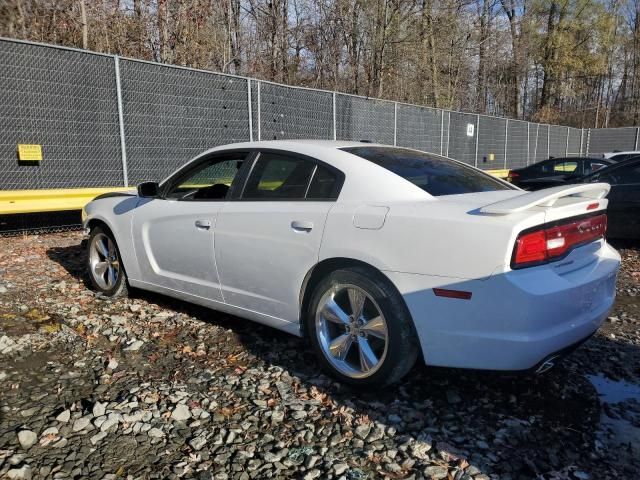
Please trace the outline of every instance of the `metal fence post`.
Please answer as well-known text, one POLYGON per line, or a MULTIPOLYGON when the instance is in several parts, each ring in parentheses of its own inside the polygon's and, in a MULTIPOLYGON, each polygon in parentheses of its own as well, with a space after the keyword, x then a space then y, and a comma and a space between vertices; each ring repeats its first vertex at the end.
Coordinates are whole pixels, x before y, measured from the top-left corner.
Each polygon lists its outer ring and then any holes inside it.
POLYGON ((539 129, 540 125, 538 124, 536 124, 536 138, 535 142, 533 159, 533 163, 536 163, 537 161, 537 150, 539 135, 539 129))
POLYGON ((477 119, 476 124, 476 130, 475 134, 476 136, 475 151, 475 155, 474 166, 477 167, 478 165, 478 156, 479 138, 479 134, 480 114, 476 115, 477 119))
POLYGON ((526 163, 527 167, 529 165, 530 157, 530 127, 531 123, 529 122, 527 122, 527 150, 526 163))
POLYGON ((579 152, 580 156, 583 156, 583 150, 584 132, 584 128, 581 128, 580 146, 579 148, 580 148, 579 152))
POLYGON ((257 83, 257 120, 258 126, 257 124, 258 134, 258 141, 262 140, 261 139, 261 83, 259 80, 257 83))
POLYGON ((640 129, 640 127, 636 127, 635 145, 634 150, 637 151, 638 149, 638 144, 640 129))
POLYGON ((440 155, 443 155, 444 151, 443 147, 444 129, 444 110, 441 110, 441 122, 440 141, 440 155))
POLYGON ((247 78, 247 91, 248 111, 249 133, 249 140, 253 142, 253 128, 252 107, 251 84, 251 80, 247 78))
POLYGON ((569 139, 570 129, 568 126, 567 129, 566 145, 565 152, 565 157, 567 157, 569 153, 569 139))
POLYGON ((336 92, 334 91, 332 95, 333 111, 333 137, 334 141, 337 140, 337 126, 336 117, 337 113, 336 108, 336 92))
POLYGON ((550 158, 550 129, 551 125, 547 125, 547 158, 550 158))
POLYGON ((447 137, 447 141, 446 156, 449 157, 449 153, 450 137, 450 131, 451 117, 451 113, 449 110, 448 115, 448 122, 447 137))
POLYGON ((587 156, 589 155, 590 145, 590 144, 591 128, 587 129, 587 133, 586 150, 585 155, 587 156))
POLYGON ((123 175, 123 182, 125 187, 128 187, 128 172, 127 165, 126 142, 124 126, 122 94, 119 61, 119 56, 115 55, 114 60, 116 83, 117 102, 118 112, 119 128, 121 148, 121 156, 123 175))
POLYGON ((398 103, 394 101, 394 146, 397 146, 397 113, 398 103))
POLYGON ((508 135, 508 126, 509 120, 507 117, 505 125, 505 135, 504 154, 504 169, 507 169, 507 155, 508 135))

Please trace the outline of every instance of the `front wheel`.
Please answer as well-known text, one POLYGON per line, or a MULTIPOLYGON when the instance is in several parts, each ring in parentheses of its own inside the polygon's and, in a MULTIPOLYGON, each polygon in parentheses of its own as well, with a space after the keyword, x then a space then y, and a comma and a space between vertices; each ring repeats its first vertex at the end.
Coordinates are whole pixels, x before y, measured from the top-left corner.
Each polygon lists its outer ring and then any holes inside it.
POLYGON ((119 297, 126 296, 127 292, 127 285, 126 276, 118 248, 112 233, 108 229, 101 227, 96 227, 91 230, 88 245, 87 265, 91 282, 94 288, 106 296, 113 297, 119 297))
POLYGON ((313 347, 323 366, 334 376, 344 383, 362 387, 385 386, 402 378, 414 364, 418 353, 418 344, 410 315, 402 298, 388 280, 375 271, 362 268, 350 268, 332 272, 315 288, 306 321, 307 331, 313 347))

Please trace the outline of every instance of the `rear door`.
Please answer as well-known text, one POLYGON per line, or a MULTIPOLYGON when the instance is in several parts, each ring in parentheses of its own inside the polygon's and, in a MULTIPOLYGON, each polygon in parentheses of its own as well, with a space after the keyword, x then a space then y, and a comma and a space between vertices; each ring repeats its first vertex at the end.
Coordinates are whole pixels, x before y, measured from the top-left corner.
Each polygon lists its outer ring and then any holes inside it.
POLYGON ((222 301, 222 297, 214 252, 214 239, 217 217, 233 186, 240 168, 248 154, 247 152, 233 152, 209 156, 189 166, 167 181, 159 198, 141 199, 133 217, 132 236, 141 274, 141 281, 175 291, 187 293, 211 300, 222 301))
POLYGON ((216 259, 225 303, 288 321, 298 321, 300 288, 307 272, 317 263, 322 236, 327 216, 338 195, 342 176, 340 172, 311 158, 275 151, 261 151, 254 163, 239 197, 227 203, 219 215, 216 225, 216 259))

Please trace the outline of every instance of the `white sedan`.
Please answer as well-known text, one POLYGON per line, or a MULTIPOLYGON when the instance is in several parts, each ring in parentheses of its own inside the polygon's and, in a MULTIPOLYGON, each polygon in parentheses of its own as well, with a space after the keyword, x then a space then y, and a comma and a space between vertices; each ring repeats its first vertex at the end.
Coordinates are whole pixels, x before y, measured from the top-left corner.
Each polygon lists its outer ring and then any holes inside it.
POLYGON ((310 141, 270 141, 227 145, 204 152, 161 183, 143 182, 136 191, 99 196, 86 206, 82 216, 88 237, 88 268, 94 287, 108 297, 125 294, 128 286, 158 292, 252 320, 308 338, 322 365, 341 381, 363 386, 381 386, 396 381, 408 372, 419 355, 427 365, 496 370, 546 370, 556 359, 596 332, 613 304, 620 256, 605 240, 608 184, 599 183, 565 186, 529 193, 460 162, 415 150, 360 142, 310 141))

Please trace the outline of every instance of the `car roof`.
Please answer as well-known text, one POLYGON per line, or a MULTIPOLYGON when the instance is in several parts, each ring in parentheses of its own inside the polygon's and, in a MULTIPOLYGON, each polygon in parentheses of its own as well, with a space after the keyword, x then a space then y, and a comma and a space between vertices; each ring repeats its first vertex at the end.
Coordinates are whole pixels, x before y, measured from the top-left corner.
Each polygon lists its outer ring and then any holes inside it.
POLYGON ((536 162, 529 165, 512 169, 511 170, 515 171, 519 171, 527 169, 543 164, 550 162, 556 161, 579 160, 588 160, 606 163, 608 165, 616 163, 606 158, 588 157, 555 157, 536 162))
MULTIPOLYGON (((349 147, 370 147, 393 148, 393 146, 375 143, 337 140, 266 140, 222 145, 208 150, 200 154, 188 163, 195 162, 205 156, 218 152, 262 149, 283 150, 289 153, 303 155, 317 159, 342 171, 347 176, 340 195, 342 201, 359 200, 384 201, 412 201, 430 199, 434 198, 426 192, 405 179, 366 159, 339 149, 349 147), (354 181, 356 177, 367 178, 367 182, 354 181)), ((446 158, 438 154, 428 154, 435 157, 446 158)))
POLYGON ((612 152, 606 152, 602 154, 603 159, 604 158, 608 158, 619 155, 640 155, 640 151, 616 151, 612 152))

